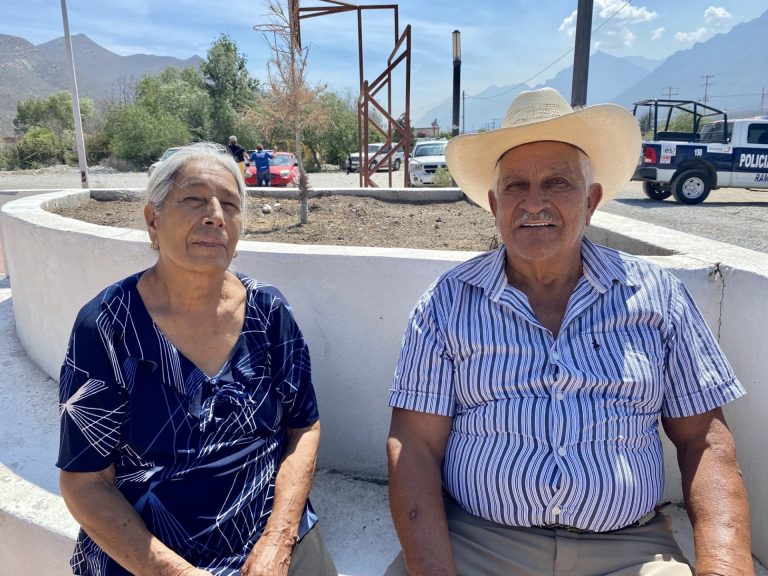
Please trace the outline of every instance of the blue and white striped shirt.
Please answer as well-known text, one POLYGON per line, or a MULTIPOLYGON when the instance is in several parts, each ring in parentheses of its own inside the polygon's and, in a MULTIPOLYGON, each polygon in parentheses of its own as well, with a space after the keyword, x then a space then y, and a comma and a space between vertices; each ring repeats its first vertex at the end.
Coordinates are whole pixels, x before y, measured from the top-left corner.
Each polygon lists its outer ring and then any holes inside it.
POLYGON ((742 396, 745 392, 683 285, 672 275, 644 260, 593 244, 585 239, 582 245, 583 275, 570 298, 558 338, 538 322, 524 294, 507 283, 504 269, 505 247, 471 259, 441 276, 419 301, 409 320, 389 402, 393 407, 453 417, 442 472, 444 488, 469 513, 510 526, 533 526, 557 523, 600 532, 614 530, 631 524, 650 511, 662 495, 664 481, 662 448, 658 430, 658 415, 675 418, 700 414, 742 396))

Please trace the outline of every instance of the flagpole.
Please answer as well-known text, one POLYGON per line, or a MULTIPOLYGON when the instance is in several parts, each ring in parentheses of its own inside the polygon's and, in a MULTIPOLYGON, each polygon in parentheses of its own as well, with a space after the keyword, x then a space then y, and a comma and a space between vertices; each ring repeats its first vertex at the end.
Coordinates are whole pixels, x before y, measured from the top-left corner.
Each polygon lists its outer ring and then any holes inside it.
POLYGON ((69 29, 66 5, 66 0, 61 0, 61 5, 64 33, 64 40, 67 53, 67 62, 70 75, 71 93, 73 118, 76 135, 76 140, 81 181, 81 188, 89 188, 88 170, 82 125, 81 112, 75 71, 73 53, 69 29))

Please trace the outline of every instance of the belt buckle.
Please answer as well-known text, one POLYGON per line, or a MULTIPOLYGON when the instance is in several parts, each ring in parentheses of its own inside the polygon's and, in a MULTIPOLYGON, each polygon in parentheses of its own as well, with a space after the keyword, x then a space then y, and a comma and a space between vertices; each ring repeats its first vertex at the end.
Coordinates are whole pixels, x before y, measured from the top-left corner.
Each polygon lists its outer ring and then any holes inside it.
POLYGON ((577 528, 569 525, 554 523, 556 524, 548 524, 539 527, 551 530, 562 530, 568 532, 580 534, 591 534, 595 533, 594 531, 577 528))

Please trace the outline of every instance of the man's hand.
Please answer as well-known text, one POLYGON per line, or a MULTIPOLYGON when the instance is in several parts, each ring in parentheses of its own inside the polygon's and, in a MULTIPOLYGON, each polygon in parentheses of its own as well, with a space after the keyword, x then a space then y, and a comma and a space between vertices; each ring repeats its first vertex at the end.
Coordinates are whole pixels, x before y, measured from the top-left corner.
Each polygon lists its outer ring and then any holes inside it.
POLYGON ((263 533, 240 571, 241 576, 288 576, 295 539, 291 537, 286 537, 276 533, 263 533))

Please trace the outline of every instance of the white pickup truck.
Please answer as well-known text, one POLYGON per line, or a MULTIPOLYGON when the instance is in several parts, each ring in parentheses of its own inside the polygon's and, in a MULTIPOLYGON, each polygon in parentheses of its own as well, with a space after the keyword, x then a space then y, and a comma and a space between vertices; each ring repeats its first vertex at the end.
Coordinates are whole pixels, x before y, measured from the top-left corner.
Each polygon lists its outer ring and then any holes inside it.
POLYGON ((686 204, 702 203, 713 189, 728 187, 737 188, 768 189, 768 117, 729 120, 725 112, 696 101, 686 100, 652 100, 638 101, 634 107, 634 113, 648 129, 651 139, 643 141, 641 157, 632 180, 642 181, 645 194, 651 199, 662 200, 674 195, 677 200, 686 204), (668 129, 675 118, 679 124, 680 115, 690 115, 692 131, 672 131, 668 129))

